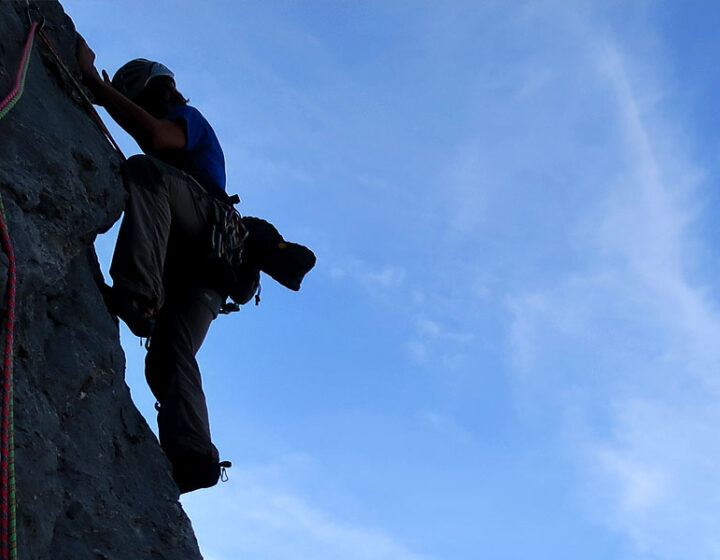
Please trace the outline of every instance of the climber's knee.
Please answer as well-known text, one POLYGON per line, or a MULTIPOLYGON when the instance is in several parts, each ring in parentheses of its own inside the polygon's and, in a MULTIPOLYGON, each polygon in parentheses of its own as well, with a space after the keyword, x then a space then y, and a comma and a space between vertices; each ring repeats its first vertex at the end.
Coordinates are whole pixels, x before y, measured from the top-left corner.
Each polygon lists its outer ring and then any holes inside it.
POLYGON ((158 187, 164 183, 163 170, 158 161, 153 157, 142 154, 138 154, 131 157, 123 163, 122 169, 123 181, 126 189, 141 188, 153 191, 158 190, 158 187))

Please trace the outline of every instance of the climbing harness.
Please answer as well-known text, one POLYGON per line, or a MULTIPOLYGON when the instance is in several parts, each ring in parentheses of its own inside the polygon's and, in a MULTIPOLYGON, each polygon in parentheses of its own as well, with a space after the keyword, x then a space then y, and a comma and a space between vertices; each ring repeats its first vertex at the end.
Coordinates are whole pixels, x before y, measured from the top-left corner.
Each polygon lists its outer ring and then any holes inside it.
MULTIPOLYGON (((3 354, 0 405, 0 555, 3 560, 15 560, 17 556, 16 509, 14 449, 13 357, 16 285, 16 262, 12 243, 8 232, 6 214, 2 197, 0 194, 0 243, 8 258, 8 271, 4 349, 3 354)), ((35 22, 31 26, 25 45, 13 89, 0 103, 0 119, 6 116, 23 94, 30 57, 36 33, 41 25, 35 22)))
POLYGON ((232 205, 240 201, 238 195, 234 195, 230 199, 228 204, 217 201, 213 204, 213 211, 211 215, 211 245, 214 257, 224 262, 235 279, 235 287, 230 296, 234 301, 223 301, 219 307, 219 313, 226 315, 240 310, 240 304, 246 303, 254 292, 255 306, 259 305, 261 289, 258 272, 256 280, 246 276, 248 270, 243 268, 243 252, 249 232, 245 226, 242 217, 232 205), (238 287, 243 295, 237 296, 238 287), (251 288, 252 292, 248 293, 251 288))

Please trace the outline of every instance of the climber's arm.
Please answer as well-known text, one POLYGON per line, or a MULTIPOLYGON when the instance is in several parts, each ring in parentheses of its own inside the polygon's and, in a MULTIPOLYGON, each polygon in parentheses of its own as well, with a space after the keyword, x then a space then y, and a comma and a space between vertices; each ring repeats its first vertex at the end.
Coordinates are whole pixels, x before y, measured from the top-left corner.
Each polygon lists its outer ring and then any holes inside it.
POLYGON ((78 61, 85 82, 94 95, 97 104, 103 106, 114 120, 135 139, 144 151, 155 151, 171 149, 183 149, 187 143, 186 131, 176 122, 156 118, 116 90, 112 85, 107 72, 103 70, 102 78, 94 65, 95 55, 81 36, 78 36, 78 61))

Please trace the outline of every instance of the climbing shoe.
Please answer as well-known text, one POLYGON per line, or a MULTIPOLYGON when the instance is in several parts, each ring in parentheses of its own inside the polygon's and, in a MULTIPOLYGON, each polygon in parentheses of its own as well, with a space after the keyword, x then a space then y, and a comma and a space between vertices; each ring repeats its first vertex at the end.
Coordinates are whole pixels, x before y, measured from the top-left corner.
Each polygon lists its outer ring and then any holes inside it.
POLYGON ((266 273, 283 286, 295 291, 299 290, 304 276, 314 267, 316 260, 314 253, 303 245, 286 241, 272 224, 256 217, 246 216, 242 220, 245 227, 248 231, 242 260, 250 266, 254 266, 266 273))
POLYGON ((141 338, 150 338, 155 324, 155 314, 149 304, 140 296, 133 294, 105 285, 101 290, 107 307, 109 311, 124 321, 130 329, 132 333, 141 338))
POLYGON ((301 287, 301 283, 305 275, 314 267, 316 260, 314 253, 309 249, 302 245, 290 242, 279 242, 269 254, 264 266, 263 271, 282 285, 294 291, 298 291, 301 287))
POLYGON ((208 488, 216 485, 220 479, 227 480, 226 469, 233 465, 228 461, 219 462, 211 456, 190 452, 172 459, 173 469, 173 478, 182 494, 203 488, 208 488))

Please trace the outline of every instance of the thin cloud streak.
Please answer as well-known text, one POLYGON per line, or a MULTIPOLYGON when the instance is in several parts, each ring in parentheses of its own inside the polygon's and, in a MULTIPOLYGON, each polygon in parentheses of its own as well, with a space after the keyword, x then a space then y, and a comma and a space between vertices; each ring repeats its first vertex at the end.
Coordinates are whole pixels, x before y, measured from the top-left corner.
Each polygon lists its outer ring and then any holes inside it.
POLYGON ((585 218, 592 221, 583 270, 565 269, 556 289, 523 290, 508 299, 514 319, 510 333, 514 362, 524 384, 535 375, 563 394, 558 398, 586 426, 567 426, 570 441, 579 457, 587 485, 581 496, 585 509, 628 537, 637 554, 669 559, 718 557, 720 501, 714 466, 720 461, 719 438, 706 427, 720 422, 720 411, 712 404, 719 396, 717 377, 720 355, 716 342, 720 334, 720 320, 716 305, 686 273, 692 242, 689 231, 693 218, 693 198, 703 177, 679 143, 673 139, 668 119, 654 104, 662 87, 633 73, 618 44, 603 40, 594 45, 598 72, 608 82, 616 107, 623 167, 608 171, 602 211, 590 210, 585 218), (542 367, 554 361, 554 352, 570 355, 557 373, 543 373, 542 367), (608 427, 606 435, 588 419, 599 412, 608 427), (696 481, 700 477, 708 481, 701 492, 696 481))
MULTIPOLYGON (((188 500, 195 500, 193 507, 197 511, 204 507, 212 508, 213 512, 206 517, 215 520, 208 524, 195 524, 199 539, 203 544, 204 553, 213 558, 222 559, 260 557, 278 560, 295 560, 300 557, 321 560, 429 560, 429 557, 416 554, 385 532, 369 527, 345 522, 311 504, 307 500, 277 487, 256 472, 246 471, 233 473, 231 484, 226 485, 212 500, 205 500, 201 497, 188 496, 188 500), (234 535, 232 540, 226 539, 227 535, 234 535)), ((207 519, 203 514, 199 519, 207 519)))
MULTIPOLYGON (((720 320, 713 305, 697 287, 691 284, 684 270, 688 243, 687 227, 692 218, 687 199, 697 187, 698 173, 685 157, 679 142, 669 151, 652 142, 651 129, 663 130, 662 116, 653 114, 652 106, 642 111, 627 74, 627 66, 616 48, 604 49, 602 63, 616 92, 631 158, 635 161, 633 173, 637 186, 637 198, 632 206, 612 208, 600 237, 623 258, 631 272, 631 286, 646 291, 648 311, 658 316, 658 324, 669 344, 669 351, 652 365, 658 374, 656 382, 668 386, 666 391, 636 389, 616 405, 614 437, 605 445, 600 445, 595 453, 619 489, 612 514, 618 528, 629 533, 640 550, 668 558, 695 557, 715 557, 719 523, 702 523, 700 518, 713 519, 719 511, 720 493, 709 488, 706 494, 687 493, 687 482, 701 474, 714 478, 706 463, 708 448, 717 449, 718 438, 708 433, 707 422, 718 423, 717 410, 707 408, 718 395, 716 373, 720 364, 720 354, 715 343, 720 335, 720 320), (670 161, 680 173, 667 173, 660 161, 670 161), (690 375, 700 377, 701 384, 692 385, 690 375), (689 527, 685 520, 692 518, 698 521, 689 527), (607 228, 608 223, 621 227, 607 228), (681 393, 673 389, 681 385, 681 393)), ((720 454, 711 452, 719 460, 720 454)))

